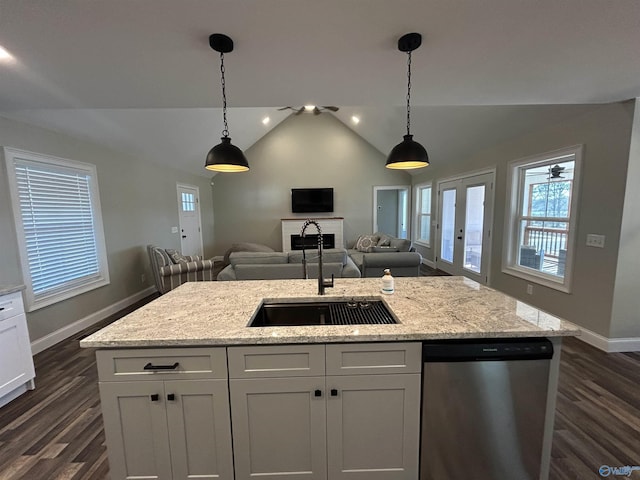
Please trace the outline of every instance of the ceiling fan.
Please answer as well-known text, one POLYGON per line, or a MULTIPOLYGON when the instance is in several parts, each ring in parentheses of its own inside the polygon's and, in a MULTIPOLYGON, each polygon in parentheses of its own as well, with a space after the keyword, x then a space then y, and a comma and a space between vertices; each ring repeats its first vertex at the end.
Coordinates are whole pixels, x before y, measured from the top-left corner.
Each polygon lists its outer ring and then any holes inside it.
POLYGON ((562 167, 557 164, 555 166, 551 167, 549 167, 549 171, 550 179, 560 179, 565 178, 561 176, 562 172, 564 171, 566 167, 562 167))
POLYGON ((294 112, 294 115, 298 115, 305 111, 313 112, 314 115, 318 115, 326 111, 336 112, 340 108, 336 106, 324 106, 306 105, 308 106, 296 107, 288 106, 277 109, 280 111, 289 109, 294 112))

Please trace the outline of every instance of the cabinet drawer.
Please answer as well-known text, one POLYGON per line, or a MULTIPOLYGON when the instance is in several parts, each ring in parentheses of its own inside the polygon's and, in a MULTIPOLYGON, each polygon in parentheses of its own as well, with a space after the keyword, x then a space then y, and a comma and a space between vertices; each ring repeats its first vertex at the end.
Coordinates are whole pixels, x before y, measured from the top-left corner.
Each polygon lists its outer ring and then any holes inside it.
POLYGON ((326 346, 326 363, 327 375, 350 375, 404 373, 417 373, 421 372, 422 351, 421 344, 417 342, 413 343, 332 344, 326 346))
POLYGON ((134 349, 112 350, 100 350, 96 351, 99 377, 100 381, 153 380, 161 379, 165 380, 184 379, 222 379, 227 378, 226 353, 225 348, 168 348, 166 349, 134 349))
POLYGON ((24 313, 24 309, 21 292, 15 292, 7 295, 0 296, 0 321, 14 316, 19 314, 24 313))
POLYGON ((316 376, 325 374, 325 345, 287 345, 283 346, 228 347, 229 367, 229 378, 287 377, 300 376, 316 376))

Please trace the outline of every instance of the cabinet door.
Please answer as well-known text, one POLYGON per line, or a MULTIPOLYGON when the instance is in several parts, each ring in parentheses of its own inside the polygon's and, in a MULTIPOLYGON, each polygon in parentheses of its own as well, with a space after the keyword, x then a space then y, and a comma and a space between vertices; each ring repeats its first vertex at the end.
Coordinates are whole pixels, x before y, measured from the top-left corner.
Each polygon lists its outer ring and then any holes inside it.
POLYGON ((327 376, 327 392, 331 392, 327 398, 327 439, 329 478, 333 480, 344 479, 381 480, 415 480, 418 476, 420 405, 420 374, 396 375, 327 376))
POLYGON ((26 318, 23 312, 5 319, 0 318, 0 398, 33 379, 35 375, 27 327, 26 318))
POLYGON ((100 393, 107 446, 109 457, 111 480, 137 479, 154 480, 172 479, 163 381, 150 381, 148 382, 100 382, 100 393))
POLYGON ((233 480, 233 467, 228 389, 227 380, 188 380, 184 381, 165 381, 167 421, 169 429, 172 467, 174 480, 193 479, 210 479, 233 480))
POLYGON ((326 419, 324 377, 289 377, 291 378, 239 379, 230 380, 235 468, 236 480, 245 480, 258 477, 271 480, 326 480, 326 419), (318 389, 321 396, 315 396, 318 389))

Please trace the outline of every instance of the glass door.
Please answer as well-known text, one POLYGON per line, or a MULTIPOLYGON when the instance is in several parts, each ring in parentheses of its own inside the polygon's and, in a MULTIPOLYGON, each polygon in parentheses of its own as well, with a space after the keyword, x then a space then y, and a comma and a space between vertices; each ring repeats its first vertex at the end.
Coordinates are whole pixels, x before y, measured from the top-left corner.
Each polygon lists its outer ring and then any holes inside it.
POLYGON ((439 201, 437 232, 438 236, 436 264, 438 268, 453 275, 464 275, 482 283, 487 283, 490 254, 490 233, 493 203, 493 173, 486 173, 438 183, 439 201))

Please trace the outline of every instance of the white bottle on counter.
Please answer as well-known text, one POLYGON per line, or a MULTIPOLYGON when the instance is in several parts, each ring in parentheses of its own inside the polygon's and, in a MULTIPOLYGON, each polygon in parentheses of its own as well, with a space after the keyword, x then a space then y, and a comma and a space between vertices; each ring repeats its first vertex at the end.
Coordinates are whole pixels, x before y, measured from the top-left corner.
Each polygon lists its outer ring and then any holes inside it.
POLYGON ((381 280, 382 283, 381 292, 385 294, 394 294, 394 279, 391 275, 390 269, 385 269, 384 274, 381 280))

